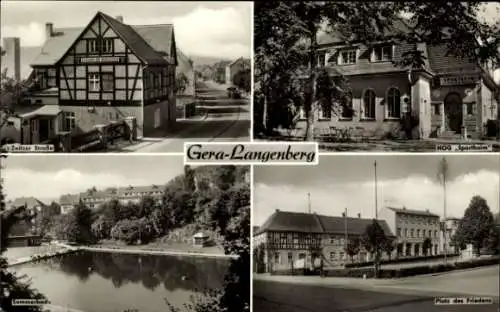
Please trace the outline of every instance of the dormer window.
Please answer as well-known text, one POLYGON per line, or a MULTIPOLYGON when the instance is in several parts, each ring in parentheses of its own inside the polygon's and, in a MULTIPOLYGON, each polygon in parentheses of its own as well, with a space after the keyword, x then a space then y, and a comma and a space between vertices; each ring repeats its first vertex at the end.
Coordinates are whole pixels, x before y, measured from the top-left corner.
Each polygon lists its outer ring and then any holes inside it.
POLYGON ((373 62, 384 62, 391 61, 393 58, 393 47, 391 46, 381 46, 373 48, 372 59, 373 62))
POLYGON ((339 59, 338 64, 340 65, 344 65, 355 64, 356 62, 357 57, 357 53, 356 49, 352 49, 350 50, 345 50, 340 52, 339 55, 339 59))

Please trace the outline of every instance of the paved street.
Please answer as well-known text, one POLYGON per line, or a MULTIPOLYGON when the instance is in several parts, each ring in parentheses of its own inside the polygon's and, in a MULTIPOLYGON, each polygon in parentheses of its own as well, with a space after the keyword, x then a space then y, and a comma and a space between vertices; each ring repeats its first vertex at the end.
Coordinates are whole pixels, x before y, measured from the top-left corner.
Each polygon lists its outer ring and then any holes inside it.
POLYGON ((202 86, 196 90, 200 101, 198 108, 203 117, 197 119, 187 120, 178 120, 175 131, 174 137, 164 138, 145 138, 146 143, 137 148, 131 147, 128 151, 144 153, 183 152, 184 146, 184 142, 214 142, 235 141, 237 142, 250 140, 250 101, 247 99, 231 99, 227 98, 225 85, 219 85, 213 82, 208 81, 199 83, 202 86))
POLYGON ((375 311, 379 312, 418 311, 430 312, 437 311, 494 311, 498 311, 499 275, 499 266, 494 266, 478 269, 443 274, 436 276, 423 276, 389 280, 369 280, 342 278, 335 278, 275 276, 255 276, 253 287, 253 311, 264 312, 268 311, 277 312, 285 311, 290 312, 316 311, 341 312, 375 311), (434 305, 434 296, 466 296, 468 295, 494 297, 496 304, 490 305, 434 305))

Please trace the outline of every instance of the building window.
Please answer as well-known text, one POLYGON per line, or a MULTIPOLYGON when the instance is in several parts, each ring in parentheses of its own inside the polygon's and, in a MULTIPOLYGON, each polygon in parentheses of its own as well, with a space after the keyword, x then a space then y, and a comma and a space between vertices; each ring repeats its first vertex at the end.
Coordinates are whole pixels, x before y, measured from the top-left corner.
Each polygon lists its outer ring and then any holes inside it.
POLYGON ((434 233, 434 237, 437 237, 437 230, 435 230, 434 233))
POLYGON ((330 261, 334 261, 336 256, 335 253, 336 252, 330 252, 330 261))
POLYGON ((326 120, 330 120, 331 118, 331 108, 329 104, 325 100, 325 103, 321 103, 320 112, 320 119, 326 120))
POLYGON ((400 91, 396 88, 391 88, 388 90, 387 99, 387 117, 390 118, 400 118, 401 114, 401 98, 400 91))
POLYGON ((352 94, 350 91, 346 96, 343 103, 342 104, 342 109, 341 118, 344 119, 352 119, 354 115, 353 105, 352 98, 352 94))
POLYGON ((344 252, 340 252, 340 256, 339 254, 341 260, 345 260, 345 253, 344 252))
POLYGON ((104 53, 112 53, 113 49, 113 39, 107 38, 99 38, 95 39, 89 39, 87 42, 88 52, 89 54, 104 53))
POLYGON ((114 78, 113 73, 89 73, 88 78, 89 76, 89 91, 94 92, 96 92, 101 91, 101 80, 102 82, 102 91, 112 91, 114 90, 114 78))
POLYGON ((467 103, 466 105, 467 115, 471 116, 475 115, 475 103, 467 103))
POLYGON ((89 91, 99 91, 100 89, 100 78, 98 73, 89 73, 89 91))
POLYGON ((334 237, 332 236, 330 236, 330 244, 334 245, 332 244, 334 244, 334 237))
POLYGON ((416 237, 420 237, 420 229, 417 229, 416 234, 417 234, 416 237))
POLYGON ((397 228, 397 237, 400 237, 401 235, 401 228, 397 228))
POLYGON ((292 263, 293 261, 293 255, 290 251, 288 254, 288 263, 292 263))
POLYGON ((392 46, 382 46, 378 47, 373 48, 373 61, 376 62, 387 61, 391 61, 393 57, 393 51, 392 46))
POLYGON ((441 114, 441 108, 440 104, 434 104, 433 107, 433 112, 435 116, 440 116, 441 114))
POLYGON ((375 104, 376 96, 374 91, 372 90, 366 90, 363 99, 363 118, 366 119, 375 119, 375 104))
POLYGON ((432 232, 430 229, 428 232, 428 236, 429 238, 432 237, 432 232))
POLYGON ((356 50, 347 50, 349 51, 344 51, 340 53, 339 65, 343 65, 354 64, 356 63, 356 50))
POLYGON ((64 131, 71 131, 76 128, 76 121, 75 123, 76 117, 74 112, 64 112, 64 131))
POLYGON ((410 237, 414 237, 414 229, 411 229, 410 232, 410 237))
POLYGON ((326 51, 319 51, 318 54, 318 67, 324 67, 326 63, 326 51))
POLYGON ((408 235, 408 229, 405 229, 404 232, 404 236, 407 237, 408 235))

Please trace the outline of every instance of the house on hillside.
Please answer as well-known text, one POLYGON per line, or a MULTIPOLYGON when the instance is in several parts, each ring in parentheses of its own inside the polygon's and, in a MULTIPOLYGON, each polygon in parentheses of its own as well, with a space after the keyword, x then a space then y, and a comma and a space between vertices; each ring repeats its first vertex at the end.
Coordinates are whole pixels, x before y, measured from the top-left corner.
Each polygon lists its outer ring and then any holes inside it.
MULTIPOLYGON (((55 28, 52 23, 46 23, 46 39, 40 53, 30 64, 33 70, 27 80, 36 81, 36 86, 31 94, 32 105, 16 115, 20 121, 13 126, 22 128, 17 139, 26 144, 35 144, 49 140, 59 133, 81 133, 91 131, 97 127, 119 121, 126 121, 134 131, 137 138, 146 136, 160 129, 166 129, 174 125, 176 120, 175 99, 175 80, 178 58, 173 25, 168 24, 156 25, 126 25, 121 16, 114 18, 99 11, 85 26, 73 28, 55 28)), ((19 57, 11 59, 16 65, 8 67, 18 68, 19 57)), ((12 47, 19 50, 19 40, 12 47)))
POLYGON ((164 195, 164 186, 158 185, 149 185, 147 186, 139 186, 117 187, 110 187, 103 190, 99 190, 94 188, 88 190, 72 196, 77 196, 78 200, 91 209, 97 209, 101 205, 112 200, 117 200, 124 204, 131 202, 132 203, 139 203, 144 198, 149 197, 158 202, 162 202, 164 195))
POLYGON ((227 65, 225 71, 225 83, 229 85, 230 85, 234 84, 232 83, 234 75, 240 71, 250 69, 250 60, 240 57, 227 65))
MULTIPOLYGON (((364 233, 367 226, 372 223, 372 219, 355 218, 320 215, 315 213, 301 213, 276 210, 260 227, 253 232, 253 246, 264 248, 264 264, 266 273, 284 270, 308 268, 307 265, 318 259, 322 260, 324 267, 338 267, 352 261, 357 262, 369 261, 374 256, 362 248, 358 254, 351 260, 345 252, 347 241, 361 237, 364 233)), ((377 220, 387 237, 394 238, 393 234, 385 221, 377 220)))
MULTIPOLYGON (((371 45, 360 42, 347 43, 340 34, 330 33, 323 33, 318 36, 319 51, 317 57, 318 66, 326 69, 331 76, 346 76, 352 89, 350 99, 335 115, 327 105, 314 111, 315 128, 321 129, 340 128, 352 128, 361 129, 365 137, 383 137, 399 131, 402 118, 411 114, 417 125, 414 129, 414 137, 423 138, 435 137, 452 138, 479 138, 485 135, 486 123, 499 119, 500 86, 493 78, 495 69, 482 64, 477 64, 466 59, 448 55, 445 44, 435 45, 420 43, 396 44, 391 40, 396 33, 410 31, 409 24, 405 19, 396 20, 392 28, 386 31, 386 41, 371 45), (420 51, 426 59, 420 68, 411 70, 394 65, 393 61, 400 61, 404 54, 413 51, 420 51)), ((301 110, 298 128, 306 128, 305 111, 301 110)))
POLYGON ((59 204, 61 208, 61 214, 66 214, 74 208, 79 202, 80 198, 79 199, 79 194, 64 194, 66 195, 61 195, 59 199, 59 204))

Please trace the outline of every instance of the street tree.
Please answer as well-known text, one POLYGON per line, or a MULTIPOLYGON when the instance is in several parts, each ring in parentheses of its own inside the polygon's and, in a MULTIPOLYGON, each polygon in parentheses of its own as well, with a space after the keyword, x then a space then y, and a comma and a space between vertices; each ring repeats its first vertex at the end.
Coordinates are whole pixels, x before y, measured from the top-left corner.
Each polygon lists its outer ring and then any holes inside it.
POLYGON ((382 247, 386 244, 387 238, 382 228, 377 220, 373 219, 372 223, 366 227, 361 239, 362 244, 367 251, 375 255, 374 267, 375 271, 375 275, 377 278, 380 269, 380 265, 378 260, 380 259, 380 254, 382 247))
POLYGON ((422 246, 422 250, 425 256, 427 256, 432 247, 432 242, 430 238, 428 237, 426 237, 423 242, 422 246))
POLYGON ((387 239, 384 240, 384 242, 381 247, 382 249, 387 255, 390 261, 392 257, 392 254, 396 247, 395 244, 395 240, 387 238, 387 239))
POLYGON ((251 88, 251 70, 249 69, 239 70, 233 77, 232 80, 233 85, 234 85, 240 89, 244 90, 246 92, 250 92, 251 88))
POLYGON ((354 256, 355 256, 359 253, 361 246, 361 242, 359 238, 355 238, 349 240, 346 246, 346 251, 347 255, 351 258, 351 262, 354 262, 354 256))
MULTIPOLYGON (((445 47, 448 54, 469 60, 476 64, 486 65, 490 68, 496 68, 500 60, 498 49, 500 42, 500 22, 490 23, 478 17, 484 5, 478 2, 362 2, 282 2, 264 3, 255 6, 255 45, 256 91, 268 99, 270 92, 266 89, 273 77, 291 77, 286 72, 297 72, 302 68, 303 75, 307 81, 304 89, 303 108, 307 119, 306 140, 313 140, 314 109, 324 104, 318 96, 317 84, 320 71, 318 64, 318 34, 325 32, 329 33, 348 44, 361 42, 369 46, 384 41, 391 41, 395 44, 414 44, 424 42, 429 45, 441 45, 445 47), (301 56, 298 62, 289 62, 283 66, 292 51, 301 56), (396 22, 402 22, 406 27, 393 27, 396 22)), ((415 50, 403 53, 400 60, 394 61, 394 65, 408 70, 410 74, 423 68, 427 60, 423 51, 415 50)), ((332 84, 331 89, 334 107, 348 99, 350 93, 340 85, 332 84)), ((256 103, 263 105, 263 109, 256 109, 263 115, 271 109, 272 102, 264 100, 256 103)), ((286 104, 273 109, 281 108, 283 113, 287 112, 288 98, 284 97, 281 102, 286 104)), ((280 81, 277 86, 281 91, 290 87, 280 81)), ((341 73, 334 68, 332 76, 341 76, 341 73)), ((413 119, 407 119, 410 126, 414 125, 413 119)), ((255 119, 260 123, 262 115, 255 119)))
POLYGON ((486 247, 487 242, 492 239, 492 236, 496 230, 493 216, 485 199, 479 196, 474 196, 471 200, 468 207, 465 211, 464 215, 460 222, 456 232, 457 241, 461 244, 472 244, 473 247, 476 254, 479 255, 482 247, 486 247))

